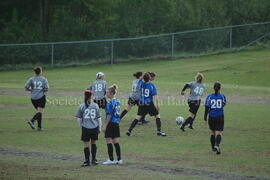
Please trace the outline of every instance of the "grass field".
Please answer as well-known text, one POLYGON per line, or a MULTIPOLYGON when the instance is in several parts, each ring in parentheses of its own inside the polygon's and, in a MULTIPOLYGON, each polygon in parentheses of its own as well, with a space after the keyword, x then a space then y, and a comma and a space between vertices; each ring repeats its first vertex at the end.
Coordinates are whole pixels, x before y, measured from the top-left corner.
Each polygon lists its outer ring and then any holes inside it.
MULTIPOLYGON (((25 122, 34 115, 34 111, 27 93, 23 87, 27 79, 33 75, 32 70, 0 71, 0 179, 35 179, 39 178, 60 179, 187 179, 270 179, 270 117, 269 113, 270 103, 270 49, 263 50, 249 50, 234 54, 228 54, 190 59, 134 62, 112 65, 97 65, 81 67, 48 69, 43 70, 48 80, 50 85, 46 110, 43 116, 43 125, 45 130, 41 132, 32 131, 25 122), (126 105, 125 101, 131 88, 132 73, 139 71, 153 71, 157 73, 156 83, 162 100, 161 115, 163 130, 167 133, 168 137, 156 137, 155 132, 155 120, 147 116, 151 123, 143 126, 137 126, 134 131, 134 136, 128 137, 124 134, 131 122, 135 116, 137 108, 133 108, 121 122, 121 143, 122 153, 125 164, 121 166, 106 166, 102 165, 86 168, 80 168, 80 164, 83 160, 83 147, 80 141, 80 130, 73 116, 78 106, 82 101, 83 90, 95 79, 96 72, 101 71, 106 74, 106 79, 109 84, 117 83, 119 87, 118 97, 123 101, 122 110, 126 105), (195 130, 188 130, 183 134, 176 125, 175 118, 180 115, 187 118, 188 108, 183 99, 179 94, 185 82, 193 81, 195 74, 200 71, 204 73, 208 93, 212 92, 212 85, 217 79, 223 83, 223 91, 228 99, 228 104, 225 109, 225 128, 221 147, 223 153, 219 156, 210 153, 209 132, 208 127, 203 124, 203 105, 199 110, 195 125, 195 130)), ((105 142, 102 133, 99 137, 97 158, 101 161, 107 160, 107 151, 105 142)))

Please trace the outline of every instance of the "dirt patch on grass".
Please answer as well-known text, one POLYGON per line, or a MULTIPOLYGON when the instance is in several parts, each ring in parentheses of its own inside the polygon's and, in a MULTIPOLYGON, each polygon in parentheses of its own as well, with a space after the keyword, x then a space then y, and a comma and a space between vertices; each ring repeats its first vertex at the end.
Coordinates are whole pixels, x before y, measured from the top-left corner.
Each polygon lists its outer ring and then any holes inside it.
MULTIPOLYGON (((133 169, 140 169, 146 171, 151 171, 161 173, 177 175, 186 176, 197 176, 205 178, 218 179, 240 180, 252 180, 267 179, 267 178, 252 176, 239 175, 235 174, 219 172, 203 170, 198 169, 186 168, 178 168, 165 166, 148 164, 138 163, 129 163, 127 162, 122 166, 127 167, 133 169)), ((54 155, 45 153, 37 152, 31 152, 17 149, 9 148, 1 148, 0 146, 0 154, 4 155, 8 155, 21 156, 48 160, 49 159, 55 160, 70 161, 82 161, 82 158, 68 155, 64 155, 56 154, 54 155)))

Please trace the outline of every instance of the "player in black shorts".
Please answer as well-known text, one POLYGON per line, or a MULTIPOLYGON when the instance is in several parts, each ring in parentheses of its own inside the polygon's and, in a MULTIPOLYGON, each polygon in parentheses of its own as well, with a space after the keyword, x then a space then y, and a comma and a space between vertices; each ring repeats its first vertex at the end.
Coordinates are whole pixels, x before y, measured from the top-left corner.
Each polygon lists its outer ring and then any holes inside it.
POLYGON ((225 95, 220 93, 221 88, 221 84, 217 81, 214 85, 214 89, 215 93, 213 94, 208 95, 206 99, 205 106, 205 114, 204 116, 205 124, 208 124, 211 131, 210 141, 211 143, 212 151, 216 153, 216 154, 220 154, 221 153, 220 149, 221 137, 221 132, 223 131, 224 127, 224 111, 223 109, 226 104, 226 99, 225 95), (209 115, 208 121, 207 119, 208 113, 209 115))
POLYGON ((98 139, 98 134, 100 133, 102 124, 101 120, 101 116, 99 108, 97 104, 93 102, 91 102, 91 98, 92 94, 90 90, 86 90, 84 94, 84 104, 81 104, 78 109, 77 112, 76 116, 80 127, 82 131, 81 136, 81 140, 83 141, 84 145, 84 150, 85 160, 83 164, 81 166, 83 167, 90 166, 90 151, 89 146, 91 143, 92 165, 97 165, 98 163, 96 157, 96 153, 97 149, 96 142, 98 139))

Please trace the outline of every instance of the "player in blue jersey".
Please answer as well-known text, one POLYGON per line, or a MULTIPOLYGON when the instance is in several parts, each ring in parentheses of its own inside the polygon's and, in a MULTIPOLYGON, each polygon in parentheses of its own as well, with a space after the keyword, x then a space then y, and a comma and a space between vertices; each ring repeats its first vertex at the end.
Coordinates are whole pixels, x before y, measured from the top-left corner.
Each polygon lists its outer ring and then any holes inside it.
POLYGON ((119 125, 120 121, 120 101, 115 98, 115 96, 117 92, 117 85, 113 85, 107 89, 106 92, 106 97, 110 99, 109 103, 106 106, 106 116, 105 123, 103 128, 103 132, 105 132, 105 137, 107 145, 108 151, 109 159, 102 164, 106 165, 119 164, 123 164, 123 162, 121 158, 121 152, 119 143, 120 131, 119 125), (114 145, 117 156, 117 160, 115 161, 114 162, 113 151, 113 143, 114 145))
POLYGON ((220 145, 221 141, 221 132, 223 131, 224 127, 224 111, 223 109, 226 104, 226 99, 225 95, 220 93, 221 88, 221 84, 217 81, 214 85, 214 89, 215 93, 213 94, 208 95, 205 102, 205 114, 204 116, 205 124, 208 124, 210 129, 212 133, 210 139, 212 150, 214 152, 217 154, 221 153, 219 145, 220 145), (208 121, 207 118, 208 114, 209 116, 208 121))
POLYGON ((130 127, 126 133, 129 137, 131 134, 131 132, 135 127, 140 119, 144 116, 149 113, 150 116, 155 116, 156 120, 157 130, 157 135, 160 136, 166 136, 165 132, 162 132, 161 129, 161 123, 159 111, 159 101, 157 93, 156 86, 152 83, 150 81, 150 77, 149 73, 144 73, 143 77, 143 81, 144 81, 141 85, 141 90, 140 105, 138 109, 138 112, 136 117, 133 121, 130 127))

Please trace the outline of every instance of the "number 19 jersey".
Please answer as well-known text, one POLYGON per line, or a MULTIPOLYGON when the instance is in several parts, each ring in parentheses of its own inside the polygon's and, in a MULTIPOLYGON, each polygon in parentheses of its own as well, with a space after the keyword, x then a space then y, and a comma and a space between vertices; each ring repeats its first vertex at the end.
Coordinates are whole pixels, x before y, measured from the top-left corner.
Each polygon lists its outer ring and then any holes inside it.
POLYGON ((224 94, 211 94, 206 98, 205 105, 205 106, 210 108, 209 112, 209 116, 214 117, 218 117, 224 115, 224 111, 223 108, 226 104, 226 98, 224 94))
POLYGON ((149 82, 147 83, 142 83, 141 86, 141 91, 142 91, 140 100, 140 104, 144 105, 148 105, 152 103, 153 101, 153 96, 156 95, 157 95, 157 91, 156 87, 154 83, 149 82))

